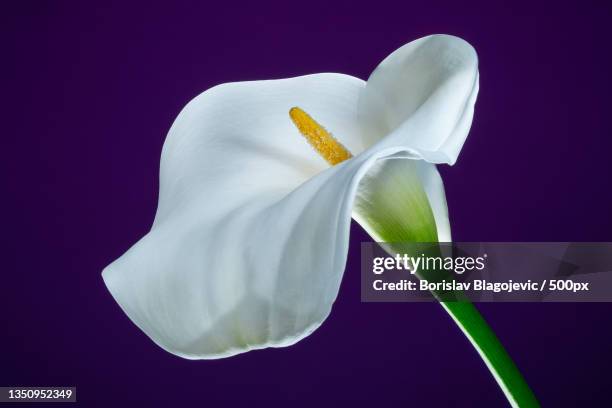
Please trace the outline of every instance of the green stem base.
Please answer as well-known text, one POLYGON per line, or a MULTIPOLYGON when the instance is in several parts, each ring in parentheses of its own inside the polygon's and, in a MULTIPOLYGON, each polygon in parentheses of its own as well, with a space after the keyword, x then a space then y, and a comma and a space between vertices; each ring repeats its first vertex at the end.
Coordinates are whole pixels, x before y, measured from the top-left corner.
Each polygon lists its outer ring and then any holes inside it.
POLYGON ((441 302, 442 305, 472 344, 487 366, 510 403, 514 407, 540 407, 539 403, 518 369, 499 340, 474 305, 469 302, 441 302))

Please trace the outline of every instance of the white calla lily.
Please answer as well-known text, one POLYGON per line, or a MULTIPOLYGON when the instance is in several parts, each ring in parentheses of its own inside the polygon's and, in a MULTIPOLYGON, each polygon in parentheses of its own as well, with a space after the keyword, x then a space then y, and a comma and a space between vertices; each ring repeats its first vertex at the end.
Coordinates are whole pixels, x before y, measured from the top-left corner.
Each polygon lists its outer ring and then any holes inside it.
POLYGON ((106 285, 127 316, 157 344, 172 353, 190 359, 222 358, 253 349, 291 345, 311 333, 326 319, 337 296, 346 261, 351 215, 377 240, 385 240, 386 228, 401 228, 414 236, 449 241, 450 231, 442 182, 434 164, 454 163, 468 133, 478 89, 477 55, 471 46, 457 37, 438 35, 419 39, 398 49, 379 65, 367 82, 347 75, 326 73, 288 79, 222 84, 199 95, 184 108, 169 131, 161 157, 159 206, 150 232, 102 272, 106 285), (331 167, 305 143, 287 113, 294 105, 302 108, 338 138, 354 157, 331 167))

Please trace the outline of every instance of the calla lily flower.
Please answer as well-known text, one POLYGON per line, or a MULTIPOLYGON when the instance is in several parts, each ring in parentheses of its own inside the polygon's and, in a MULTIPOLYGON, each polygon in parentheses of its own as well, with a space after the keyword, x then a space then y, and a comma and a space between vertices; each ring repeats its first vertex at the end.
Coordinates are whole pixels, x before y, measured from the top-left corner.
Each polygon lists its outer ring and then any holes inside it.
POLYGON ((453 36, 437 35, 416 40, 395 51, 380 64, 366 82, 347 75, 326 73, 279 80, 227 83, 209 89, 187 104, 170 129, 161 156, 159 206, 150 232, 102 272, 107 287, 129 318, 163 349, 187 359, 205 359, 226 357, 254 349, 291 345, 313 332, 329 315, 343 276, 348 248, 351 215, 378 241, 384 241, 390 229, 404 229, 409 235, 424 242, 451 240, 443 184, 434 164, 454 163, 470 129, 478 87, 477 54, 467 42, 453 36), (322 151, 313 151, 301 136, 299 126, 320 126, 333 134, 353 158, 330 167, 322 151), (295 106, 299 107, 292 119, 288 112, 295 106))
POLYGON ((102 273, 108 289, 132 321, 165 350, 188 359, 221 358, 254 349, 291 345, 311 333, 327 318, 336 299, 346 262, 351 215, 377 240, 384 240, 386 226, 402 227, 417 236, 450 241, 450 232, 442 181, 433 163, 454 163, 470 128, 478 87, 477 55, 472 47, 461 39, 449 36, 431 36, 409 43, 385 58, 366 82, 347 75, 327 73, 288 79, 223 84, 200 94, 182 110, 168 133, 161 156, 159 205, 151 231, 102 273), (354 157, 332 167, 306 144, 287 112, 296 105, 303 109, 305 120, 316 120, 339 139, 354 157), (375 213, 386 214, 390 225, 377 225, 375 213))
MULTIPOLYGON (((173 354, 190 359, 222 358, 255 349, 288 346, 311 334, 328 317, 338 293, 347 257, 351 216, 378 242, 434 242, 451 240, 444 188, 435 164, 454 164, 470 129, 479 83, 477 53, 467 42, 452 36, 434 35, 405 44, 382 61, 366 81, 342 74, 326 73, 287 79, 222 84, 206 91, 185 106, 170 129, 161 154, 159 206, 150 232, 103 271, 103 279, 112 295, 130 319, 158 345, 173 354)), ((537 402, 504 348, 471 303, 440 302, 476 348, 513 406, 537 406, 537 402)))

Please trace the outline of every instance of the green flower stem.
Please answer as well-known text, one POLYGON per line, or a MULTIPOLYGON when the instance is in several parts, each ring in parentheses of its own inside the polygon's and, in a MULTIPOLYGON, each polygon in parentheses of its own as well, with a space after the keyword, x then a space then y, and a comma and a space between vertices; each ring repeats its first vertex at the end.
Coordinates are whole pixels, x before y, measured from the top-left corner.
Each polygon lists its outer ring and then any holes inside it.
POLYGON ((472 344, 487 366, 510 403, 514 407, 540 407, 538 401, 517 367, 495 334, 472 302, 460 302, 441 302, 442 305, 472 344))
MULTIPOLYGON (((474 305, 462 291, 439 292, 433 291, 432 293, 470 341, 485 363, 510 403, 514 407, 536 407, 540 406, 535 396, 517 367, 498 338, 474 305)), ((430 282, 455 281, 456 275, 446 270, 422 272, 417 275, 420 279, 426 279, 430 282)), ((419 244, 421 251, 429 256, 442 257, 441 249, 438 244, 419 244)), ((392 244, 393 252, 403 249, 404 253, 415 249, 415 245, 392 244)))
MULTIPOLYGON (((477 309, 462 291, 439 292, 432 293, 470 341, 490 371, 510 403, 514 407, 536 407, 540 406, 535 396, 517 367, 498 338, 477 309)), ((429 271, 416 275, 421 279, 426 279, 430 282, 452 281, 457 276, 447 271, 429 271)), ((415 244, 386 244, 381 244, 388 252, 397 253, 405 253, 415 249, 415 244)), ((442 257, 438 244, 420 244, 421 250, 429 256, 442 257)))

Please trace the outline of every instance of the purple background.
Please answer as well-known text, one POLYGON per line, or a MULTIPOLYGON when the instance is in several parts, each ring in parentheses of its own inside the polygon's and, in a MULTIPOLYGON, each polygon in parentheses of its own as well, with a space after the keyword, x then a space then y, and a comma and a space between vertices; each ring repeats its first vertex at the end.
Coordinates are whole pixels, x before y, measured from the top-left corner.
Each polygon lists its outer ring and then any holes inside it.
MULTIPOLYGON (((362 5, 349 1, 328 4, 311 1, 242 5, 228 1, 213 6, 200 2, 177 5, 123 4, 88 6, 83 2, 16 2, 2 7, 2 158, 0 162, 3 259, 0 282, 0 385, 77 385, 80 405, 109 407, 122 400, 134 406, 168 406, 171 400, 182 406, 324 406, 354 402, 375 406, 505 406, 504 398, 474 350, 437 304, 361 304, 359 285, 359 242, 370 239, 354 225, 347 271, 331 317, 311 336, 291 348, 253 352, 226 360, 193 362, 177 358, 159 349, 128 320, 105 289, 99 273, 149 229, 156 206, 158 162, 165 133, 182 106, 201 91, 221 82, 284 77, 331 70, 366 78, 380 60, 407 41, 432 33, 457 34, 472 43, 480 54, 481 88, 473 129, 456 167, 442 168, 456 241, 612 241, 611 142, 610 6, 600 3, 477 2, 404 1, 393 4, 376 1, 362 5)), ((544 406, 609 406, 612 304, 481 304, 482 311, 509 350, 544 406)))

